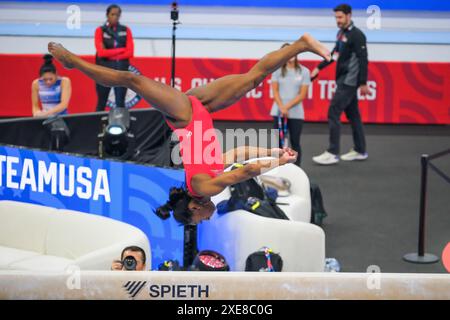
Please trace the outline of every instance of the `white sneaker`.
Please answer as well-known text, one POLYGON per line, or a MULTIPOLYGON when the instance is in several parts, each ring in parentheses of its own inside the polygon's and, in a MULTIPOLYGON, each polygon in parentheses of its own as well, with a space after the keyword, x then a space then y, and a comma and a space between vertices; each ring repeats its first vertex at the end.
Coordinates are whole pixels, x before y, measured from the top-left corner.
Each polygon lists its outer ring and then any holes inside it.
POLYGON ((349 161, 360 160, 358 161, 366 160, 368 157, 368 153, 359 153, 352 149, 349 152, 343 155, 341 155, 341 159, 345 161, 349 161))
POLYGON ((318 156, 313 157, 312 160, 316 163, 320 164, 321 165, 330 165, 335 164, 339 162, 339 156, 333 154, 328 152, 329 151, 325 151, 325 152, 318 156))

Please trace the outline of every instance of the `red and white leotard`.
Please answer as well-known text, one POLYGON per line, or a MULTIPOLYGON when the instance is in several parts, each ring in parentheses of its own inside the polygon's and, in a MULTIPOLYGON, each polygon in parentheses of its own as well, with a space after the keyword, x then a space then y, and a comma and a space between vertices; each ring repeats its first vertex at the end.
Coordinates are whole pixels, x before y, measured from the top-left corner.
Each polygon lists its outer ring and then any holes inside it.
POLYGON ((186 185, 188 190, 193 196, 200 197, 192 188, 191 181, 192 177, 197 174, 207 174, 213 178, 222 173, 224 168, 221 146, 215 131, 210 113, 207 110, 197 98, 193 96, 188 96, 191 102, 192 108, 192 116, 191 120, 187 126, 183 128, 176 128, 166 119, 167 124, 176 134, 180 141, 180 151, 186 175, 186 185))

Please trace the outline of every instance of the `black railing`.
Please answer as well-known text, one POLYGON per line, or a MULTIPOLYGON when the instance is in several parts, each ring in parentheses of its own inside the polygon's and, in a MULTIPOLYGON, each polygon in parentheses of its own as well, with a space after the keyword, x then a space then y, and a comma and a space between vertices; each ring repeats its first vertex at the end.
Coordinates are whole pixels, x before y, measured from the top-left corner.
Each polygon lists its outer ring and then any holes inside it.
POLYGON ((432 155, 425 154, 421 156, 421 177, 420 200, 419 225, 418 244, 418 252, 404 255, 403 259, 408 262, 415 263, 425 264, 426 263, 435 263, 439 261, 438 257, 432 254, 425 253, 425 234, 426 212, 427 186, 428 168, 430 168, 434 171, 447 182, 450 183, 450 177, 448 176, 434 165, 431 161, 446 155, 450 153, 450 148, 432 155))

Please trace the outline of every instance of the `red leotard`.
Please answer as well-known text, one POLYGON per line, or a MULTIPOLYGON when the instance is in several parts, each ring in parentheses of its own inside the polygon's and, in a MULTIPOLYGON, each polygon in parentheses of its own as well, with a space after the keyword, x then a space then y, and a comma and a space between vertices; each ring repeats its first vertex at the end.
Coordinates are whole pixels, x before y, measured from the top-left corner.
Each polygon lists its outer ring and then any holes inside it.
POLYGON ((192 177, 197 174, 207 174, 213 178, 224 171, 224 167, 222 153, 220 143, 216 135, 211 116, 207 110, 195 96, 188 96, 191 102, 192 108, 192 118, 188 125, 184 128, 177 129, 166 119, 167 124, 177 135, 180 141, 180 151, 186 175, 186 184, 188 191, 194 196, 201 197, 193 191, 191 183, 192 177))

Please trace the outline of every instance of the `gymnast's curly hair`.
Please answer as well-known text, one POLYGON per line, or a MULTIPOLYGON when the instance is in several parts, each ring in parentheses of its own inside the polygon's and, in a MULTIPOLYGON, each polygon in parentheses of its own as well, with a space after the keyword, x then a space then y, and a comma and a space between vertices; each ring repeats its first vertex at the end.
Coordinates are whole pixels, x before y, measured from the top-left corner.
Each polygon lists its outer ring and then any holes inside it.
POLYGON ((176 221, 183 225, 187 225, 192 223, 192 212, 189 210, 188 205, 192 199, 192 198, 188 193, 186 189, 182 188, 172 187, 169 192, 169 200, 162 206, 156 209, 155 214, 160 218, 164 220, 169 219, 171 211, 176 221))

